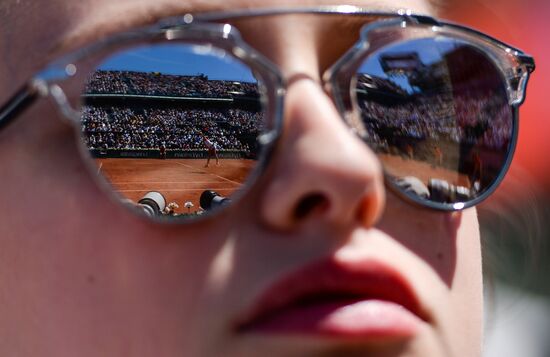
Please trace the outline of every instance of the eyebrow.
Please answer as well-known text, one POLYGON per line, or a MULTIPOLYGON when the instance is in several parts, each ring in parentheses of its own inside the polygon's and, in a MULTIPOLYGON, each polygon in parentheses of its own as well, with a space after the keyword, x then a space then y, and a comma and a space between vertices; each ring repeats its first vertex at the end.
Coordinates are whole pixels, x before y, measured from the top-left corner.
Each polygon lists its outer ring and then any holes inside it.
POLYGON ((177 1, 159 4, 147 5, 136 7, 129 7, 125 5, 105 8, 94 14, 85 18, 55 43, 48 52, 48 56, 55 56, 73 50, 93 41, 101 39, 113 34, 154 24, 164 18, 182 16, 187 13, 192 12, 201 12, 212 11, 219 8, 219 4, 221 0, 210 1, 192 0, 188 0, 184 2, 177 1), (106 11, 109 16, 104 16, 106 11))

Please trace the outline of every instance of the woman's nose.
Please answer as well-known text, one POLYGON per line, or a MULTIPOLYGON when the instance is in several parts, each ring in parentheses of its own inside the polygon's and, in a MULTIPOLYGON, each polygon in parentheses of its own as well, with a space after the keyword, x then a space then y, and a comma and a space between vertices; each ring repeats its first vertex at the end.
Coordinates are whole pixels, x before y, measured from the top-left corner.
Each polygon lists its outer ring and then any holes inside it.
POLYGON ((377 221, 383 211, 385 195, 381 165, 372 151, 357 137, 350 130, 341 118, 332 101, 313 79, 302 78, 289 84, 286 97, 284 133, 276 152, 273 164, 270 168, 271 177, 264 192, 261 204, 261 215, 267 225, 277 230, 290 230, 297 229, 312 220, 338 225, 360 224, 369 228, 377 221))

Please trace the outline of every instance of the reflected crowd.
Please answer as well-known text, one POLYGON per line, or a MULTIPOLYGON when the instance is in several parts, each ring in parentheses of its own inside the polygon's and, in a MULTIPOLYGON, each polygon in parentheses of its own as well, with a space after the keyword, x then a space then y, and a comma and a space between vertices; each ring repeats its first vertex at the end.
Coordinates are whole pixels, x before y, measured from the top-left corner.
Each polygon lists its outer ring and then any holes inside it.
POLYGON ((102 103, 86 103, 82 109, 82 131, 88 148, 94 150, 136 150, 164 148, 170 150, 206 150, 204 136, 216 145, 217 150, 250 153, 264 121, 262 112, 254 107, 259 97, 257 84, 236 81, 210 80, 204 75, 189 76, 161 74, 157 72, 110 71, 97 70, 89 79, 84 93, 87 98, 96 98, 100 95, 110 94, 115 96, 102 103), (214 100, 213 98, 231 99, 227 104, 211 105, 204 105, 204 101, 214 100), (142 99, 139 103, 128 102, 125 98, 134 94, 142 99), (183 103, 178 100, 182 98, 192 98, 183 103), (168 102, 159 100, 165 97, 171 98, 168 102))
POLYGON ((167 149, 182 150, 206 150, 202 135, 207 135, 217 146, 219 150, 231 150, 248 152, 252 149, 249 144, 251 138, 255 138, 261 129, 260 125, 263 121, 261 112, 254 112, 241 109, 215 109, 133 108, 86 106, 83 110, 83 133, 89 149, 124 149, 128 150, 143 149, 155 149, 162 146, 167 149))
POLYGON ((97 70, 92 76, 87 83, 86 94, 118 94, 164 96, 176 96, 210 98, 229 98, 236 94, 252 97, 258 97, 258 88, 256 83, 218 80, 211 80, 206 76, 201 74, 194 76, 170 75, 153 72, 115 71, 97 70))
POLYGON ((505 97, 486 91, 482 93, 466 93, 456 89, 454 93, 425 94, 416 96, 403 97, 399 100, 389 101, 373 100, 367 96, 363 98, 359 95, 359 103, 370 141, 380 148, 391 146, 392 137, 407 137, 414 140, 424 140, 428 139, 449 141, 453 143, 479 146, 492 150, 503 150, 509 145, 513 122, 511 118, 511 113, 505 97))

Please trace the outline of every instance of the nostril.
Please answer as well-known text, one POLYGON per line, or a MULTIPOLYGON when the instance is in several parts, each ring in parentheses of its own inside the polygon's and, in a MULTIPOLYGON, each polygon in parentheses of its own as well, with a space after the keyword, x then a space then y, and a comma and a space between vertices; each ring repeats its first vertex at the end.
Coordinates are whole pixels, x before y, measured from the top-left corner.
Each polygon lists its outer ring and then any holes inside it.
POLYGON ((326 196, 320 193, 313 193, 305 196, 299 201, 294 210, 293 215, 294 220, 300 220, 317 213, 322 213, 328 210, 330 205, 329 201, 326 196))

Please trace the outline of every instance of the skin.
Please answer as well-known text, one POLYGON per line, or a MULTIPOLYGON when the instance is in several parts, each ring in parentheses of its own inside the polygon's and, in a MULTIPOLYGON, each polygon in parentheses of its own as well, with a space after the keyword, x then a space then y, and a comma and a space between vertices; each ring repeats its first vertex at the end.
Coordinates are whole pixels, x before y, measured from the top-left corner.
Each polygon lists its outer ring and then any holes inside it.
MULTIPOLYGON (((269 350, 272 356, 331 356, 376 354, 386 356, 480 356, 482 333, 482 289, 479 229, 475 209, 453 214, 424 210, 401 201, 384 187, 381 167, 374 154, 347 130, 331 100, 319 84, 321 73, 342 54, 345 46, 316 19, 304 26, 290 16, 263 22, 264 38, 255 38, 253 21, 242 27, 244 39, 277 64, 290 81, 286 98, 284 137, 266 174, 236 208, 208 221, 186 226, 162 226, 132 215, 108 198, 90 176, 77 150, 73 129, 60 120, 54 105, 49 100, 40 100, 0 134, 1 189, 0 223, 0 355, 29 356, 256 356, 258 351, 269 350), (285 274, 327 256, 343 262, 373 258, 388 263, 408 279, 432 318, 412 341, 405 345, 375 345, 313 339, 276 338, 235 334, 230 327, 263 289, 285 274), (298 218, 293 214, 296 206, 313 193, 322 198, 298 218)), ((56 0, 45 2, 3 1, 0 8, 0 103, 4 101, 46 61, 101 36, 155 20, 159 17, 206 9, 242 8, 254 5, 254 1, 128 1, 87 0, 76 2, 56 0)), ((428 2, 366 1, 354 3, 376 8, 409 7, 424 13, 432 12, 428 2)), ((296 3, 269 0, 261 2, 262 6, 296 3)))

